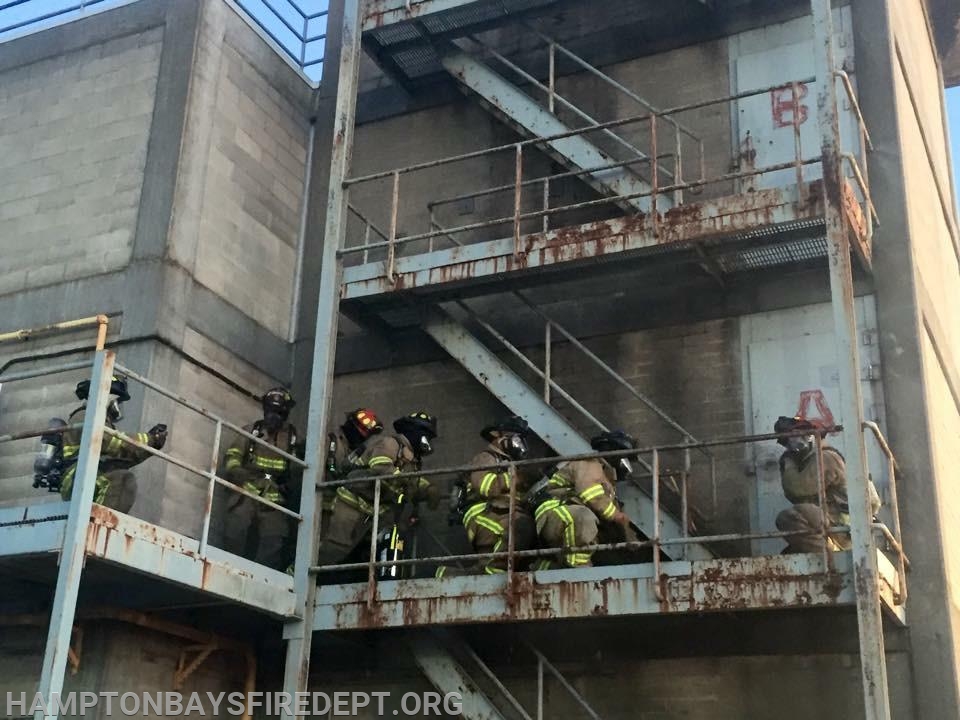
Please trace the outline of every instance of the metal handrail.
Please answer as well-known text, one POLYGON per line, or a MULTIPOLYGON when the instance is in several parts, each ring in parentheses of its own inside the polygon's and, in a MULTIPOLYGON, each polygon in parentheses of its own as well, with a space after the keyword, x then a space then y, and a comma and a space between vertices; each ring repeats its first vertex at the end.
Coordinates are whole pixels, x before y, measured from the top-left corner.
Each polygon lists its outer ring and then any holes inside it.
POLYGON ((903 547, 901 523, 897 487, 896 474, 899 469, 895 456, 878 424, 871 421, 865 421, 862 429, 871 431, 887 461, 887 466, 890 496, 890 510, 894 525, 892 546, 897 555, 898 561, 899 589, 899 603, 903 603, 907 600, 906 569, 909 563, 903 547))
MULTIPOLYGON (((368 570, 367 605, 373 608, 377 597, 376 569, 386 567, 403 567, 421 565, 437 565, 449 562, 476 561, 507 559, 507 592, 513 592, 511 580, 516 560, 556 556, 573 552, 651 549, 653 553, 654 577, 660 577, 660 550, 665 547, 684 547, 696 544, 786 538, 801 535, 807 531, 768 531, 728 533, 703 536, 689 536, 685 528, 681 537, 662 537, 661 532, 660 486, 662 481, 660 459, 662 452, 675 449, 687 449, 690 445, 665 445, 630 451, 597 452, 536 459, 451 467, 400 473, 388 476, 373 476, 319 483, 320 488, 351 486, 362 483, 375 485, 372 512, 374 531, 368 561, 311 566, 309 572, 315 575, 341 570, 368 570), (478 553, 447 554, 394 560, 377 560, 375 537, 383 508, 381 490, 383 482, 398 480, 407 477, 423 477, 489 470, 516 472, 517 468, 590 458, 614 458, 646 454, 651 456, 653 469, 652 536, 648 539, 570 547, 517 550, 513 544, 513 521, 517 505, 515 484, 511 484, 506 550, 478 553)), ((774 433, 721 439, 696 443, 702 447, 714 447, 744 444, 802 436, 810 431, 801 430, 788 433, 774 433)), ((842 432, 842 427, 823 428, 817 436, 817 475, 821 507, 826 507, 824 466, 821 461, 823 436, 842 432)), ((833 554, 828 548, 827 540, 831 535, 851 532, 848 525, 824 525, 824 568, 826 572, 834 572, 833 554)), ((898 605, 905 601, 906 573, 904 552, 899 540, 892 538, 901 560, 898 570, 900 590, 894 600, 898 605)), ((851 507, 851 513, 861 512, 860 504, 851 507)), ((876 530, 883 532, 882 526, 876 530)))
POLYGON ((221 424, 236 433, 254 442, 289 461, 303 468, 307 467, 308 462, 278 448, 270 443, 235 424, 178 395, 174 392, 119 364, 115 366, 117 371, 125 375, 128 379, 132 379, 207 418, 221 424))

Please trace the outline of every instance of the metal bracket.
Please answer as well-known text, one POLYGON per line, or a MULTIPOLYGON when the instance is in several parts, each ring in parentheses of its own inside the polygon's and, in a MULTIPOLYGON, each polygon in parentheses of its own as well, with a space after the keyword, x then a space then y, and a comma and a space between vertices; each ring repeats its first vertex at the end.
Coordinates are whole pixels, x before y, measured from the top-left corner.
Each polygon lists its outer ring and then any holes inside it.
POLYGON ((184 648, 180 653, 177 666, 173 676, 173 688, 177 690, 181 689, 184 683, 206 660, 219 646, 214 643, 192 646, 184 648), (194 657, 189 658, 192 652, 194 657))

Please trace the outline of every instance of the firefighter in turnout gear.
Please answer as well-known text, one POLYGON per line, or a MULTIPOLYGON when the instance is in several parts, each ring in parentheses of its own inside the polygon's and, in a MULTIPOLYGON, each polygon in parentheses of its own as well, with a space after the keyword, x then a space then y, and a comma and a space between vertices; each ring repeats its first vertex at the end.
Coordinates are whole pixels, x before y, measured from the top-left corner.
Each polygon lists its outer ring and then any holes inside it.
MULTIPOLYGON (((136 498, 136 477, 129 469, 150 457, 150 452, 126 442, 120 437, 104 433, 101 445, 101 456, 93 501, 125 513, 129 512, 136 498)), ((64 469, 60 488, 61 496, 66 500, 71 499, 82 432, 78 429, 63 432, 62 465, 64 469)), ((121 404, 130 399, 126 379, 121 376, 114 376, 111 381, 110 396, 107 408, 105 426, 116 430, 116 423, 123 418, 121 404)), ((167 439, 167 425, 157 424, 147 432, 138 432, 131 438, 137 442, 155 449, 162 449, 167 439)), ((83 424, 85 416, 90 386, 90 380, 83 380, 76 386, 75 395, 85 403, 71 413, 68 420, 68 425, 83 424)))
POLYGON ((328 480, 345 478, 362 452, 361 447, 371 436, 382 432, 383 426, 373 410, 360 408, 346 414, 346 419, 337 432, 328 434, 328 442, 326 475, 328 480))
MULTIPOLYGON (((229 493, 226 516, 224 522, 224 549, 275 569, 286 568, 284 545, 290 530, 290 521, 286 515, 239 493, 229 493)), ((236 485, 275 504, 285 505, 288 483, 292 474, 289 460, 265 446, 241 436, 225 453, 224 477, 236 485)), ((287 420, 295 402, 290 393, 283 388, 273 388, 262 397, 263 419, 242 428, 287 454, 298 455, 299 449, 297 431, 287 420)))
MULTIPOLYGON (((471 472, 459 488, 459 512, 469 541, 476 553, 488 553, 506 551, 508 547, 509 512, 511 487, 515 489, 515 504, 513 528, 515 549, 520 551, 532 548, 536 537, 534 521, 525 501, 527 487, 522 476, 513 469, 481 469, 471 472)), ((470 464, 481 467, 525 459, 528 453, 526 438, 530 431, 526 420, 517 416, 512 416, 481 430, 481 437, 488 442, 487 448, 474 457, 470 464)), ((481 559, 477 573, 491 574, 506 572, 507 558, 481 559)), ((468 572, 440 565, 435 574, 437 578, 468 574, 468 572)))
MULTIPOLYGON (((774 432, 779 434, 800 431, 810 431, 809 435, 781 438, 777 442, 786 448, 780 459, 781 478, 784 495, 794 505, 778 514, 775 524, 780 531, 802 533, 784 538, 787 543, 784 553, 801 553, 822 552, 825 543, 831 551, 848 550, 851 546, 849 533, 831 533, 825 539, 824 532, 825 527, 849 525, 849 511, 844 458, 837 449, 823 444, 823 472, 826 508, 820 508, 819 487, 814 434, 818 428, 810 421, 797 417, 780 417, 775 423, 774 432)), ((876 515, 882 504, 873 481, 868 481, 872 514, 876 515)))
MULTIPOLYGON (((609 461, 602 459, 592 459, 561 462, 553 473, 531 489, 529 495, 536 508, 534 515, 537 533, 544 548, 570 548, 596 545, 601 523, 616 524, 628 528, 631 522, 620 509, 617 501, 615 488, 618 481, 623 481, 633 472, 630 459, 623 457, 609 461)), ((591 446, 598 452, 636 449, 636 440, 621 431, 604 432, 591 440, 591 446)), ((558 558, 561 566, 573 568, 591 566, 593 551, 586 550, 565 552, 558 558)), ((536 564, 536 569, 548 569, 559 566, 555 560, 545 559, 536 564)))
MULTIPOLYGON (((397 511, 407 501, 415 503, 425 499, 432 508, 436 507, 439 497, 434 486, 424 477, 412 477, 390 480, 391 476, 401 473, 414 472, 421 468, 422 458, 434 452, 431 443, 437 436, 437 419, 425 412, 419 411, 396 420, 393 425, 395 432, 377 434, 362 445, 362 450, 347 475, 347 479, 382 475, 380 513, 381 518, 389 511, 397 511)), ((338 486, 329 523, 323 528, 318 557, 318 565, 328 565, 340 562, 352 552, 371 529, 375 489, 373 483, 338 486)))

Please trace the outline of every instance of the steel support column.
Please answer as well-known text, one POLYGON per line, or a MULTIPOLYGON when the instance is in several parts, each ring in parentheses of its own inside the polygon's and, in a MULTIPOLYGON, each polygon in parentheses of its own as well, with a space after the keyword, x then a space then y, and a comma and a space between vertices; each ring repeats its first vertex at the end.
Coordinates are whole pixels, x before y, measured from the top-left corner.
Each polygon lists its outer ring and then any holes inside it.
POLYGON ((850 513, 854 581, 858 620, 860 653, 866 720, 889 720, 891 716, 889 701, 879 583, 878 563, 871 525, 872 512, 869 506, 867 452, 864 434, 856 322, 849 236, 842 205, 842 158, 840 144, 839 115, 835 79, 833 20, 830 0, 811 0, 815 43, 816 75, 820 86, 818 104, 821 135, 826 227, 838 368, 840 404, 846 453, 846 466, 850 513))
MULTIPOLYGON (((303 517, 298 530, 294 575, 299 619, 290 624, 284 635, 288 638, 284 674, 284 691, 290 693, 307 692, 316 584, 308 569, 315 563, 320 526, 320 494, 318 487, 325 464, 327 421, 331 410, 342 270, 338 252, 345 242, 348 196, 344 181, 349 172, 352 158, 360 61, 362 0, 343 0, 343 15, 336 106, 324 237, 308 411, 306 459, 309 465, 304 473, 301 495, 301 513, 303 517)), ((285 709, 283 717, 293 717, 285 709)))
MULTIPOLYGON (((58 716, 55 704, 50 701, 62 692, 81 577, 86 551, 86 541, 99 465, 104 426, 115 357, 114 352, 99 350, 95 356, 71 499, 63 542, 47 640, 38 690, 50 710, 45 717, 55 720, 58 716)), ((42 720, 44 713, 38 710, 35 716, 36 720, 42 720)))

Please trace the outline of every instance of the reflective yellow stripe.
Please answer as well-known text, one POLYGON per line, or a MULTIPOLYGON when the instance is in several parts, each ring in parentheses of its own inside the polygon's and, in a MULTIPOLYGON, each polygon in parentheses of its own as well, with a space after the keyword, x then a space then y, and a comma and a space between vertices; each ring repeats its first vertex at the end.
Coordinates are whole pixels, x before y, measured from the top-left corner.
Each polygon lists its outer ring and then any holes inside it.
POLYGON ((435 579, 442 579, 446 571, 446 566, 441 565, 437 569, 435 573, 435 579))
POLYGON ((493 567, 488 565, 484 569, 485 573, 490 575, 497 574, 501 574, 506 572, 503 568, 493 567))
POLYGON ((242 463, 240 459, 233 457, 229 457, 225 465, 227 470, 232 470, 241 467, 242 463))
POLYGON ((592 500, 605 494, 605 489, 602 484, 597 483, 582 491, 578 496, 585 502, 589 502, 592 500))
POLYGON ((551 499, 539 505, 535 512, 535 520, 539 521, 543 514, 560 506, 562 501, 555 499, 551 499))
POLYGON ((476 524, 497 535, 501 535, 505 532, 503 527, 497 522, 481 515, 477 515, 475 519, 476 524))
POLYGON ((563 476, 559 474, 555 474, 550 477, 549 482, 550 485, 558 487, 566 487, 569 485, 569 481, 563 476))
POLYGON ((62 451, 64 459, 70 458, 78 454, 80 445, 64 445, 62 451))
POLYGON ((616 513, 617 509, 615 504, 612 500, 602 513, 603 519, 609 519, 613 517, 616 513))
POLYGON ((136 440, 140 443, 145 445, 149 444, 150 437, 147 433, 139 432, 136 436, 136 440))
POLYGON ((489 472, 484 475, 480 487, 480 495, 484 497, 488 497, 492 486, 498 477, 497 473, 489 472))
POLYGON ((123 442, 119 436, 111 436, 109 441, 105 452, 108 454, 114 454, 120 450, 123 446, 123 442))
POLYGON ((367 467, 374 467, 384 465, 393 465, 394 463, 393 459, 389 457, 385 456, 375 456, 367 463, 367 467))
POLYGON ((468 525, 477 515, 486 511, 489 504, 485 503, 479 503, 472 506, 468 509, 464 515, 463 522, 464 526, 468 525))

